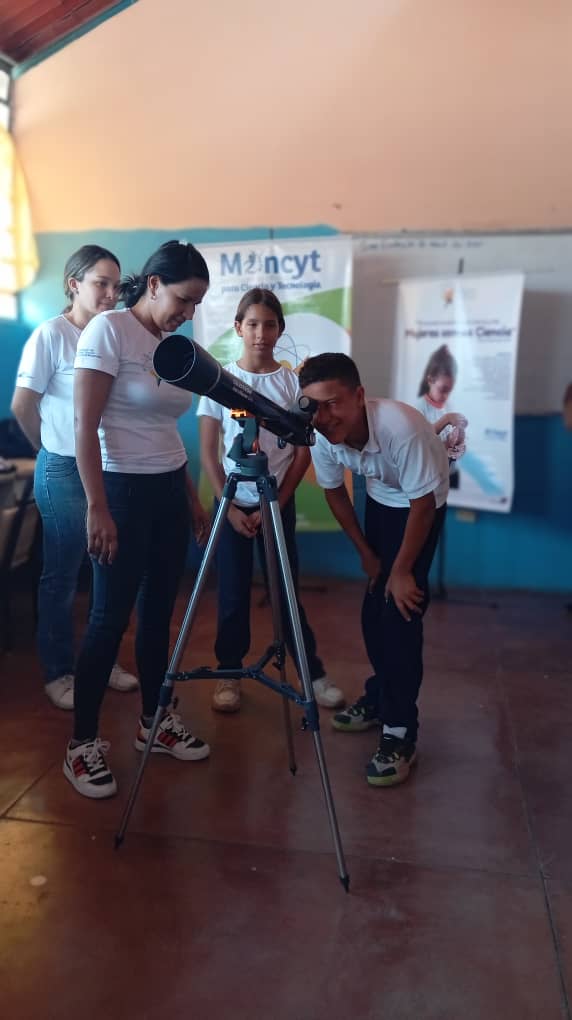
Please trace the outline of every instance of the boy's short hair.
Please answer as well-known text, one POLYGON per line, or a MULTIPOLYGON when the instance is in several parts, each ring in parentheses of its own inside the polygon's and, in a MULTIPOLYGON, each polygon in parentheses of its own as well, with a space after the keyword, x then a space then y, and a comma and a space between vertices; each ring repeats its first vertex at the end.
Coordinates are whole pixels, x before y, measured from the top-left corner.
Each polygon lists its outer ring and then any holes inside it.
POLYGON ((564 406, 572 401, 572 382, 567 387, 564 394, 563 401, 564 406))
POLYGON ((325 353, 307 359, 300 368, 299 375, 299 383, 301 388, 320 382, 338 380, 350 389, 356 389, 361 386, 361 379, 355 362, 347 355, 340 353, 325 353))

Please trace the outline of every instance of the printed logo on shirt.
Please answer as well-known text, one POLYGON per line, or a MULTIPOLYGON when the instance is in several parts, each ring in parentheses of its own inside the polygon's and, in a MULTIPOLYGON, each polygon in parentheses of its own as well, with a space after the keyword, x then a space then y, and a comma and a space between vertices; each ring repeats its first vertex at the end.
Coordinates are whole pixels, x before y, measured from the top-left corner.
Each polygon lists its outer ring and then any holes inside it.
POLYGON ((141 366, 143 371, 153 376, 157 382, 157 386, 159 386, 162 380, 157 374, 154 369, 153 360, 153 356, 154 352, 145 352, 142 357, 142 364, 141 366))

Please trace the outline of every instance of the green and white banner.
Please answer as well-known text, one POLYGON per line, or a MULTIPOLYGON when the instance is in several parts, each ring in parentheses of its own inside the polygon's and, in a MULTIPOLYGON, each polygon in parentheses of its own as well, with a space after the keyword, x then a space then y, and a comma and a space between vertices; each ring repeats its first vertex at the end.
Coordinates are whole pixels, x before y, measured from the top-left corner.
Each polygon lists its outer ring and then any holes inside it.
MULTIPOLYGON (((272 289, 282 304, 287 326, 275 349, 276 360, 296 371, 307 357, 326 352, 351 353, 352 258, 353 248, 351 237, 335 237, 273 240, 200 246, 208 264, 211 282, 207 297, 197 310, 193 325, 195 339, 224 365, 239 359, 243 343, 234 330, 235 313, 242 296, 253 287, 272 289)), ((310 470, 296 493, 299 530, 329 531, 338 529, 310 470)))

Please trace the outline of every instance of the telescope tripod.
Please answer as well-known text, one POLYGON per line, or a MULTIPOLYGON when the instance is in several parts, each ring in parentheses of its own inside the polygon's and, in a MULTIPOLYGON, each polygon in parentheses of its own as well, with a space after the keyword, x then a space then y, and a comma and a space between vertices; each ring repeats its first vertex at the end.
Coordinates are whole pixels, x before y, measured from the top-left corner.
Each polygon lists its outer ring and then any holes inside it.
POLYGON ((311 732, 328 816, 340 880, 345 889, 349 891, 349 877, 346 867, 320 732, 319 715, 309 671, 300 622, 296 593, 289 562, 279 506, 276 478, 268 473, 267 457, 258 447, 258 424, 255 418, 247 418, 242 431, 236 438, 229 455, 239 469, 227 477, 220 502, 183 621, 160 692, 159 702, 138 770, 115 839, 117 849, 122 843, 164 711, 172 702, 175 683, 194 679, 254 679, 282 696, 286 738, 290 771, 294 775, 297 770, 290 712, 290 701, 299 706, 304 712, 302 728, 311 732), (274 633, 274 641, 253 665, 239 670, 202 667, 186 672, 177 672, 196 616, 198 604, 217 546, 218 540, 240 481, 255 481, 260 497, 261 522, 274 633), (290 623, 296 668, 301 683, 302 693, 287 683, 285 672, 285 645, 283 631, 283 598, 290 623), (268 676, 264 670, 270 662, 281 672, 279 681, 268 676))

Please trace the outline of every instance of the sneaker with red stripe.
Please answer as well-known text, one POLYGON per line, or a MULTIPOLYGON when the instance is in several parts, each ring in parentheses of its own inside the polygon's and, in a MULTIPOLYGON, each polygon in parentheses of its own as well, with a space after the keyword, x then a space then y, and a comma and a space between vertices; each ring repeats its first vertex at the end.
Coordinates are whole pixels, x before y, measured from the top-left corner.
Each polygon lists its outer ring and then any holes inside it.
MULTIPOLYGON (((184 726, 179 715, 172 712, 166 712, 160 723, 151 753, 159 753, 168 754, 180 760, 202 760, 210 755, 210 746, 191 734, 184 726)), ((135 750, 144 751, 149 736, 151 727, 145 727, 141 720, 135 741, 135 750)))
POLYGON ((110 743, 97 738, 80 744, 76 747, 67 746, 63 767, 64 774, 77 792, 84 796, 95 799, 101 799, 113 796, 117 791, 117 784, 105 761, 104 753, 109 751, 110 743))

